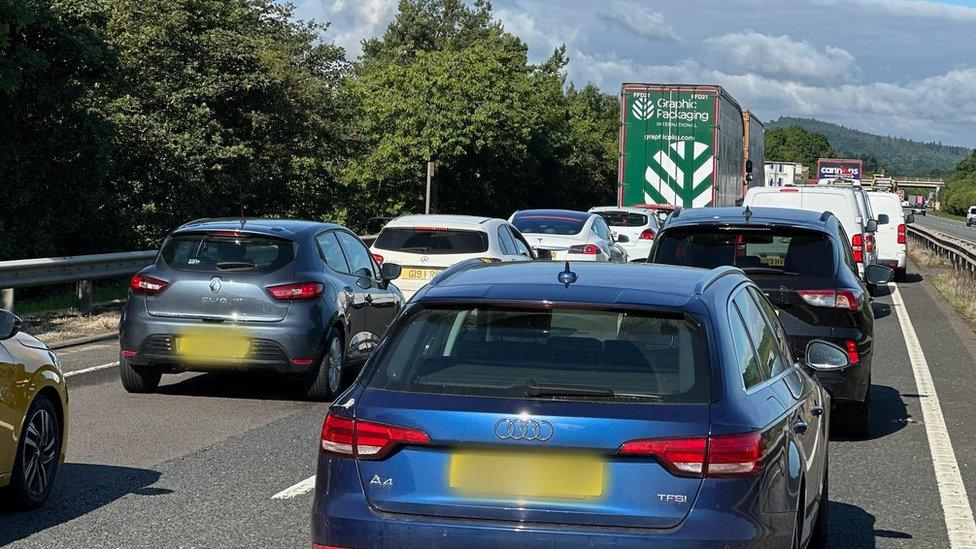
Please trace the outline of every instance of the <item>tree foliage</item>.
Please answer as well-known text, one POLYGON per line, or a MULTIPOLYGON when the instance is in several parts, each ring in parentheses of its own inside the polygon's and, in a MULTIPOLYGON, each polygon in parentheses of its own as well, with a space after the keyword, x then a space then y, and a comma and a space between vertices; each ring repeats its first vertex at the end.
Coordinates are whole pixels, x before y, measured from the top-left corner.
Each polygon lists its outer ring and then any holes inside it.
POLYGON ((948 178, 946 186, 942 190, 940 195, 941 207, 951 213, 962 215, 966 213, 970 206, 976 205, 976 150, 970 156, 960 161, 948 178))
POLYGON ((438 211, 508 216, 513 209, 535 206, 582 207, 613 200, 616 179, 617 101, 591 85, 578 89, 565 81, 566 51, 560 47, 542 64, 528 62, 526 45, 494 19, 486 0, 401 0, 397 16, 381 36, 364 41, 362 58, 349 63, 342 49, 323 38, 328 25, 294 20, 291 7, 271 0, 7 0, 0 7, 0 259, 153 247, 174 226, 200 216, 283 216, 328 220, 355 225, 369 217, 419 211, 423 208, 425 164, 435 161, 438 211))
POLYGON ((767 129, 765 136, 765 158, 770 161, 798 162, 810 168, 810 174, 815 172, 817 159, 835 157, 837 153, 824 135, 810 132, 801 126, 795 125, 790 127, 767 129))

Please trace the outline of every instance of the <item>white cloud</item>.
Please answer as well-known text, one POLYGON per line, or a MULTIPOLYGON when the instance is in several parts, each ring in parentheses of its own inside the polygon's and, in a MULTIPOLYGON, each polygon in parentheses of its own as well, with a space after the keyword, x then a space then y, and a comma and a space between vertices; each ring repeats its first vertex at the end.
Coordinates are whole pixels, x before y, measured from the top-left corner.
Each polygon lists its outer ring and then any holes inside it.
POLYGON ((812 5, 834 9, 845 9, 858 8, 876 14, 881 13, 914 19, 921 17, 966 22, 976 22, 976 8, 922 0, 811 0, 812 5))
POLYGON ((809 42, 795 40, 787 35, 771 36, 752 31, 731 33, 705 40, 706 47, 719 59, 725 62, 733 69, 751 71, 771 76, 780 76, 804 80, 827 81, 842 81, 849 80, 858 73, 855 57, 845 50, 831 45, 819 50, 809 42))
POLYGON ((645 6, 615 2, 600 12, 601 17, 620 24, 639 35, 654 40, 676 40, 677 36, 672 28, 666 21, 663 15, 649 9, 645 6))
POLYGON ((580 28, 563 26, 550 21, 543 25, 538 25, 535 18, 527 12, 509 9, 494 9, 493 16, 500 21, 507 32, 519 37, 529 48, 529 58, 531 62, 538 63, 547 60, 555 49, 563 44, 571 43, 576 39, 580 28))
POLYGON ((330 22, 331 26, 325 38, 334 41, 345 49, 349 59, 353 59, 361 55, 361 40, 381 34, 396 14, 397 0, 301 0, 296 3, 296 16, 301 19, 311 19, 330 22))

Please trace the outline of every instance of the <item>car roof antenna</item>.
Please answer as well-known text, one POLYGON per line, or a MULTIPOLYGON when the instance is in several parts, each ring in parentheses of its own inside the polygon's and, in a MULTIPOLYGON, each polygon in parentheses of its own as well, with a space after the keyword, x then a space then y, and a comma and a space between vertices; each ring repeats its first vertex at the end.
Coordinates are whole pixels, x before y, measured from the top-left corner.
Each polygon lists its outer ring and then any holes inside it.
POLYGON ((746 222, 748 223, 753 214, 748 205, 747 205, 744 210, 743 212, 743 216, 746 222))
POLYGON ((575 282, 578 280, 578 276, 575 272, 571 271, 569 262, 566 260, 564 271, 560 272, 557 277, 558 281, 564 284, 566 288, 569 288, 570 284, 575 282))

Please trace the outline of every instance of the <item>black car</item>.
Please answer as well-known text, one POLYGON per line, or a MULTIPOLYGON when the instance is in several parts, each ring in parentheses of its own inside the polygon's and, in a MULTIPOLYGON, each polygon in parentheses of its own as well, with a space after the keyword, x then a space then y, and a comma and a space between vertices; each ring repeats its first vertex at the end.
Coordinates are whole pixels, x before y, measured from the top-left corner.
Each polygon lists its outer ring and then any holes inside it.
MULTIPOLYGON (((648 262, 710 268, 726 265, 738 267, 754 280, 773 305, 789 336, 794 354, 801 360, 810 341, 820 338, 834 343, 847 350, 851 366, 840 371, 815 373, 839 407, 836 424, 845 427, 856 436, 867 437, 870 424, 870 390, 874 316, 869 292, 859 277, 846 233, 837 218, 829 212, 772 208, 704 208, 675 212, 659 233, 648 262)), ((866 277, 873 284, 884 284, 890 280, 893 271, 885 267, 870 265, 866 277)))
POLYGON ((400 266, 389 262, 380 267, 361 240, 346 228, 335 224, 281 219, 198 220, 179 227, 166 238, 154 263, 133 276, 120 323, 120 370, 122 385, 130 392, 151 392, 157 388, 162 372, 268 370, 295 377, 310 399, 329 400, 339 393, 346 368, 362 366, 405 301, 401 293, 390 281, 400 276, 400 266))

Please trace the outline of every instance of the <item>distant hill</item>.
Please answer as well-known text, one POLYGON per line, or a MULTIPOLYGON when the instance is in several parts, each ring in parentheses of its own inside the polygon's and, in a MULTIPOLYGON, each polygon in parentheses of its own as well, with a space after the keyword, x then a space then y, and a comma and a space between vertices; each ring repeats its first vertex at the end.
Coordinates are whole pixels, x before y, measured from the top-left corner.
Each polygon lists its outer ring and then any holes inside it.
POLYGON ((946 176, 959 161, 971 154, 971 148, 944 145, 937 143, 926 143, 899 138, 877 135, 845 127, 837 124, 811 119, 784 116, 766 123, 766 129, 778 128, 799 125, 809 131, 823 134, 842 157, 858 158, 867 156, 876 158, 879 166, 891 174, 901 176, 946 176))

